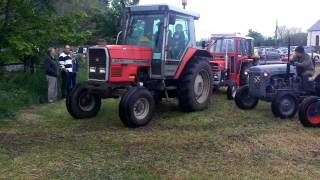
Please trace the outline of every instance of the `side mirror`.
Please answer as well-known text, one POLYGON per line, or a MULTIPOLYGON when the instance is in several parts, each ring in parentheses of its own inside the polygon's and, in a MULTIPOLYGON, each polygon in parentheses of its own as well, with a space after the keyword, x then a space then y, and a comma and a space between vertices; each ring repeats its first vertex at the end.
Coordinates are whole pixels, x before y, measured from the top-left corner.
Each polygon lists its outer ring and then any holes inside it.
POLYGON ((169 18, 169 24, 171 25, 175 25, 176 21, 176 16, 174 15, 170 15, 169 18))

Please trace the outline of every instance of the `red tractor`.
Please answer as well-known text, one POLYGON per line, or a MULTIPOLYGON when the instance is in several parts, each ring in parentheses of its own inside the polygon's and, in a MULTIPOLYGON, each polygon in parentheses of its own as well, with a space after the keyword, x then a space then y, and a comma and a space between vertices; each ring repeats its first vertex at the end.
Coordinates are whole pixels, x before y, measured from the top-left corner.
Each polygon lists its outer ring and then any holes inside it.
POLYGON ((237 34, 214 34, 209 40, 209 44, 208 49, 212 54, 214 58, 210 63, 212 67, 213 73, 213 82, 214 90, 218 90, 221 87, 227 87, 227 98, 230 100, 234 99, 236 91, 240 86, 247 84, 248 75, 246 72, 247 69, 252 66, 257 64, 258 58, 255 57, 254 54, 253 38, 240 36, 237 34))
POLYGON ((101 45, 89 48, 88 57, 88 81, 74 88, 66 100, 66 105, 69 112, 75 119, 88 118, 96 116, 100 109, 102 99, 122 97, 119 106, 119 116, 124 125, 131 128, 141 127, 147 125, 154 115, 155 107, 156 102, 164 98, 177 98, 180 106, 183 111, 189 112, 205 110, 208 106, 212 89, 212 71, 209 63, 212 59, 210 52, 196 48, 196 43, 194 21, 198 19, 200 15, 166 5, 148 5, 144 6, 135 6, 127 7, 125 11, 126 22, 122 32, 123 39, 122 45, 101 45))

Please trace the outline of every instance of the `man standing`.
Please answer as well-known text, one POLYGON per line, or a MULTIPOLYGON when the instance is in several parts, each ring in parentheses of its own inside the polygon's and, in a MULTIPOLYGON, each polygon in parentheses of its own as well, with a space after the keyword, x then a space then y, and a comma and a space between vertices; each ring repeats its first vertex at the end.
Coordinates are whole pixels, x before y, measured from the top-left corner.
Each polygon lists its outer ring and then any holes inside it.
POLYGON ((313 76, 315 72, 315 68, 312 60, 310 56, 304 51, 304 47, 300 46, 298 46, 295 50, 295 54, 291 61, 291 63, 295 66, 296 66, 297 73, 302 79, 303 83, 303 87, 304 89, 308 88, 308 85, 307 85, 309 77, 313 76))
POLYGON ((45 61, 45 68, 46 78, 48 82, 48 102, 51 103, 52 103, 57 100, 57 83, 58 69, 58 65, 54 58, 56 52, 54 48, 49 48, 47 51, 47 53, 45 61))
POLYGON ((66 98, 70 92, 71 90, 71 84, 72 66, 72 59, 70 51, 71 49, 69 45, 65 45, 63 53, 61 53, 59 57, 59 61, 61 69, 61 80, 62 80, 61 84, 61 88, 62 98, 66 98))

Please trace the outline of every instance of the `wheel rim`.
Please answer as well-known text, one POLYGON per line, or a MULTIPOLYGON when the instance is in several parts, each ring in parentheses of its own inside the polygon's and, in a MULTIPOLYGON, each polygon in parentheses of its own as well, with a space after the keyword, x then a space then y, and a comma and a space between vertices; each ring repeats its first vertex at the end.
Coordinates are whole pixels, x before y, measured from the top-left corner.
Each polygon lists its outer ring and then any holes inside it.
POLYGON ((286 116, 290 116, 293 112, 294 114, 295 108, 295 100, 293 98, 289 97, 284 97, 280 102, 279 111, 280 109, 281 114, 285 115, 286 116))
POLYGON ((310 123, 314 125, 318 125, 320 122, 320 113, 319 108, 317 104, 317 102, 313 102, 315 103, 312 103, 308 106, 307 111, 307 118, 310 123))
POLYGON ((208 73, 204 70, 201 70, 197 76, 196 75, 194 86, 194 92, 196 97, 196 101, 200 104, 204 103, 208 98, 210 89, 210 78, 208 73))
POLYGON ((134 104, 134 108, 133 113, 134 111, 134 116, 137 118, 135 119, 142 120, 147 117, 148 113, 149 113, 150 107, 149 101, 145 98, 141 98, 137 100, 134 104))
POLYGON ((81 110, 87 112, 92 111, 94 109, 96 102, 96 100, 93 95, 86 93, 88 92, 84 92, 80 94, 78 104, 81 110))
POLYGON ((235 98, 237 90, 238 89, 234 86, 232 86, 232 97, 235 98))

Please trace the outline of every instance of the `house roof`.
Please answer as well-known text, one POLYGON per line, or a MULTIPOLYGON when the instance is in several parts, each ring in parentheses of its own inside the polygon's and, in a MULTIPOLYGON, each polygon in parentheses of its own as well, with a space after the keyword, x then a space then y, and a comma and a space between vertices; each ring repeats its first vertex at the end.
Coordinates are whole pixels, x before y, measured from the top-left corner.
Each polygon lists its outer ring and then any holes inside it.
POLYGON ((309 31, 320 31, 320 20, 316 22, 312 27, 307 30, 309 31))

